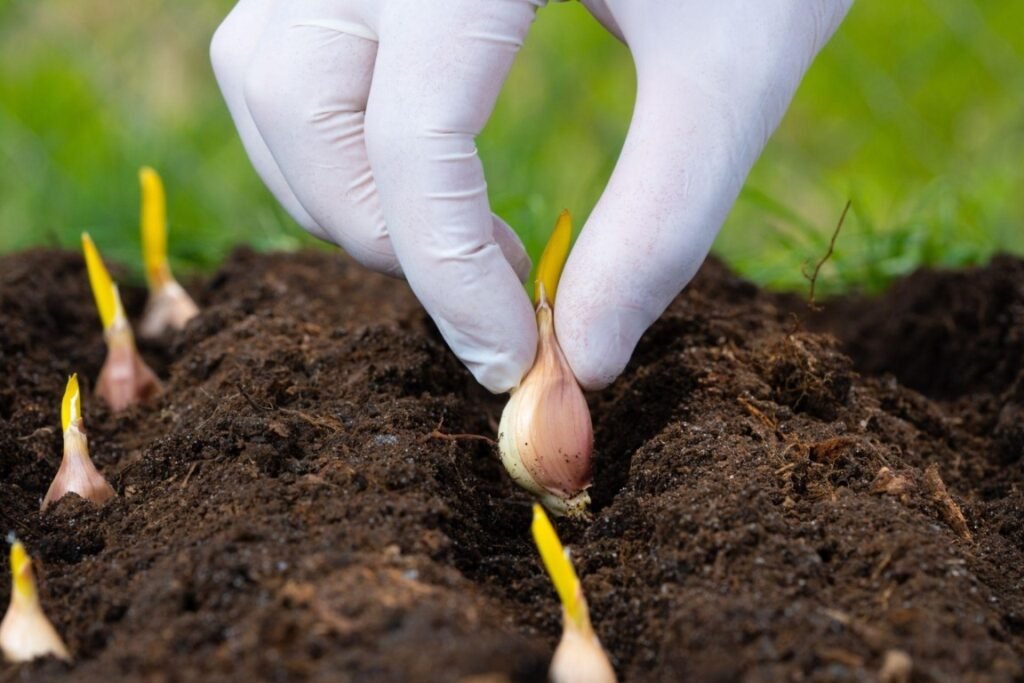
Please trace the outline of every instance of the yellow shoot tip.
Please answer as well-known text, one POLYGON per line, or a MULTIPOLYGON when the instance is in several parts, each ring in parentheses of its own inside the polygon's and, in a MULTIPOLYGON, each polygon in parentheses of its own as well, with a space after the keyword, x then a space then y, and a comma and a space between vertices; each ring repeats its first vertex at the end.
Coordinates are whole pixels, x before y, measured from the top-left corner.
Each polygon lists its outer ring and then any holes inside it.
POLYGON ((570 560, 545 512, 536 502, 533 506, 533 519, 531 530, 543 563, 552 581, 564 608, 566 617, 581 629, 587 628, 590 620, 583 600, 581 587, 570 560))
POLYGON ((571 216, 568 210, 563 210, 557 220, 552 233, 544 249, 538 265, 535 284, 534 299, 535 305, 540 305, 542 293, 549 304, 553 305, 559 280, 570 249, 572 233, 572 223, 571 216))
POLYGON ((10 564, 13 582, 13 590, 16 595, 23 598, 33 598, 36 593, 35 585, 31 570, 31 560, 21 542, 16 540, 11 544, 10 557, 10 564))
POLYGON ((167 257, 166 197, 162 179, 155 170, 148 166, 140 168, 139 177, 141 192, 141 214, 140 218, 141 238, 144 266, 148 285, 151 290, 156 290, 165 285, 171 278, 167 257))
POLYGON ((79 384, 76 374, 71 375, 68 381, 62 403, 61 411, 62 429, 64 432, 73 424, 79 420, 81 416, 81 401, 79 388, 79 384))
POLYGON ((118 291, 109 274, 94 243, 88 233, 82 233, 82 240, 83 249, 90 283, 104 331, 109 330, 117 321, 125 318, 118 291))

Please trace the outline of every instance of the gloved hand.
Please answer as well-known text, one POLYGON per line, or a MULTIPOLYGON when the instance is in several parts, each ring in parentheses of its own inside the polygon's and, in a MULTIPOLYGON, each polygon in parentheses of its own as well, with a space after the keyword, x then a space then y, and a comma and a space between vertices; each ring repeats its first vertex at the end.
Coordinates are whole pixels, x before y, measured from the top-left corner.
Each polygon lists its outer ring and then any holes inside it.
MULTIPOLYGON (((214 35, 211 52, 215 73, 253 165, 283 206, 307 230, 339 245, 371 269, 405 277, 453 350, 486 388, 498 393, 516 386, 531 364, 537 347, 533 309, 520 283, 530 266, 518 237, 489 210, 484 178, 474 141, 486 121, 541 0, 241 0, 214 35)), ((563 273, 556 310, 556 331, 570 365, 585 388, 601 388, 621 373, 641 335, 692 277, 706 255, 749 170, 779 122, 803 74, 848 10, 851 0, 583 0, 598 20, 631 48, 637 71, 637 101, 625 145, 609 184, 582 231, 563 273)))

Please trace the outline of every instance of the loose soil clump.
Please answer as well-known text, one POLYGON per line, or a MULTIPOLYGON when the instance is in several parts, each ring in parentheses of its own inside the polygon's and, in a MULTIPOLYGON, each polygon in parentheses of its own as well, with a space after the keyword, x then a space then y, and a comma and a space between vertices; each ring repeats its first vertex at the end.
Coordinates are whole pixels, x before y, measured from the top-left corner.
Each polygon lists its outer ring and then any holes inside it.
MULTIPOLYGON (((260 255, 240 249, 215 276, 191 288, 203 311, 183 332, 140 350, 165 382, 166 392, 152 403, 114 416, 90 392, 105 351, 80 257, 39 250, 0 258, 0 530, 14 530, 36 557, 43 605, 77 659, 70 667, 54 660, 0 668, 0 680, 151 681, 541 681, 560 632, 560 609, 529 538, 530 499, 507 478, 491 443, 450 434, 493 436, 504 399, 486 394, 454 358, 403 283, 368 274, 337 254, 260 255), (83 379, 85 424, 94 458, 119 495, 100 509, 70 495, 42 515, 38 505, 60 461, 59 399, 71 371, 83 379)), ((1024 675, 1024 496, 1022 454, 1024 263, 1004 257, 973 273, 916 275, 879 302, 858 302, 856 332, 834 326, 844 343, 793 316, 784 298, 762 292, 712 260, 644 338, 624 375, 609 389, 591 396, 596 446, 592 520, 555 522, 581 574, 596 629, 621 678, 628 681, 1020 681, 1024 675), (870 322, 887 310, 891 325, 870 322)), ((124 290, 131 316, 140 314, 145 292, 124 290)), ((7 604, 10 584, 0 579, 0 602, 7 604)))

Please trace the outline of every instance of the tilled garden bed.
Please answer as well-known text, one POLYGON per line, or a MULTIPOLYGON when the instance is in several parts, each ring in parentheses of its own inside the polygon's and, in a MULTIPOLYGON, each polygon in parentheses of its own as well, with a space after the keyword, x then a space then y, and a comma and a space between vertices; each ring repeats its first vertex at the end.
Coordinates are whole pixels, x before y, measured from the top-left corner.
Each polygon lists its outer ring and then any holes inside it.
MULTIPOLYGON (((509 480, 490 442, 456 435, 494 436, 504 399, 482 391, 447 349, 404 283, 369 274, 336 254, 260 255, 241 249, 212 277, 191 287, 203 313, 173 338, 140 346, 167 389, 155 403, 113 416, 91 392, 105 349, 80 256, 36 250, 0 258, 0 531, 13 530, 34 556, 44 607, 76 658, 71 666, 52 660, 0 667, 0 680, 149 681, 379 681, 542 680, 561 629, 561 610, 529 535, 530 498, 509 480), (119 495, 101 509, 70 495, 41 515, 38 506, 61 459, 60 396, 71 372, 79 372, 92 455, 119 495)), ((913 681, 1021 681, 1024 670, 1024 262, 1003 256, 984 270, 916 276, 874 302, 845 300, 808 319, 792 298, 764 293, 712 260, 648 333, 623 376, 609 389, 591 396, 596 446, 592 520, 555 522, 581 574, 594 625, 621 679, 631 681, 883 681, 883 664, 910 655, 913 681)), ((129 314, 139 314, 145 292, 126 289, 129 314)), ((7 604, 10 586, 1 580, 0 602, 7 604)))

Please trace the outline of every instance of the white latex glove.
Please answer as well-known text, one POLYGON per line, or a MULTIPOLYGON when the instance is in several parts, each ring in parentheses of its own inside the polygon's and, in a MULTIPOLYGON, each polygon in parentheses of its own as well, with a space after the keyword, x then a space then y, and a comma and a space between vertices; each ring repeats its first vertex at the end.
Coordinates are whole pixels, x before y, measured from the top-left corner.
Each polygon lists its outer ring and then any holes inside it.
MULTIPOLYGON (((474 141, 490 114, 502 83, 542 0, 241 0, 217 31, 211 49, 215 72, 247 151, 261 177, 290 214, 308 231, 338 244, 369 268, 405 277, 450 346, 484 386, 496 393, 515 387, 532 363, 537 345, 533 310, 520 283, 530 266, 516 235, 490 212, 482 170, 474 141)), ((809 64, 839 24, 853 0, 583 0, 593 14, 631 49, 639 78, 635 112, 620 160, 602 197, 580 235, 563 274, 556 310, 556 332, 576 376, 588 389, 607 385, 623 370, 640 336, 697 271, 752 165, 779 122, 809 64)))

